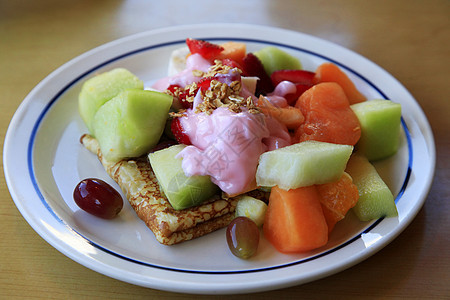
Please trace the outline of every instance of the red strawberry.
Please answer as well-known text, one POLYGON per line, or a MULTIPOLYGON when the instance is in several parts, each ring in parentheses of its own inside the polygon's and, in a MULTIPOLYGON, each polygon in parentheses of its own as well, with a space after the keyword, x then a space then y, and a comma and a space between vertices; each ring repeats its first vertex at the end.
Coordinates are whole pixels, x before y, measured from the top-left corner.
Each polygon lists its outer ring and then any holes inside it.
POLYGON ((195 39, 187 38, 186 43, 189 49, 192 54, 199 54, 206 59, 210 60, 211 61, 221 53, 224 49, 223 47, 203 40, 199 40, 195 39))
POLYGON ((166 89, 172 92, 172 93, 176 93, 175 92, 178 88, 182 88, 178 85, 173 84, 171 85, 166 89))
POLYGON ((203 91, 205 91, 209 89, 210 88, 210 84, 213 79, 215 79, 212 77, 203 77, 197 84, 198 87, 203 91))
POLYGON ((178 85, 171 85, 166 89, 168 90, 178 98, 182 106, 187 109, 193 107, 193 103, 186 100, 187 95, 188 96, 186 91, 178 85))
POLYGON ((313 79, 316 73, 304 70, 276 70, 278 71, 274 71, 271 75, 271 80, 274 86, 278 85, 281 81, 289 81, 293 83, 299 83, 304 84, 313 85, 313 79))
POLYGON ((235 61, 231 59, 227 58, 226 58, 222 60, 222 64, 225 65, 226 65, 232 68, 237 68, 241 70, 243 69, 241 65, 235 61))
POLYGON ((179 117, 177 117, 173 119, 171 123, 171 130, 175 138, 180 144, 191 145, 191 142, 189 137, 185 132, 181 124, 179 117))
POLYGON ((259 78, 256 89, 256 97, 260 94, 266 94, 272 92, 274 88, 272 82, 270 78, 265 71, 263 66, 259 58, 252 53, 248 53, 244 58, 242 67, 243 67, 242 71, 244 76, 255 76, 259 78))
POLYGON ((312 85, 306 84, 297 83, 296 85, 295 83, 296 88, 296 92, 294 93, 285 95, 285 98, 288 104, 292 106, 295 106, 295 104, 300 96, 307 90, 312 87, 312 85))
POLYGON ((299 97, 308 89, 314 85, 313 80, 315 73, 310 71, 302 70, 278 70, 273 72, 271 76, 271 80, 274 86, 278 85, 281 81, 289 81, 295 84, 296 88, 296 93, 292 94, 289 94, 285 97, 289 105, 294 105, 299 97))

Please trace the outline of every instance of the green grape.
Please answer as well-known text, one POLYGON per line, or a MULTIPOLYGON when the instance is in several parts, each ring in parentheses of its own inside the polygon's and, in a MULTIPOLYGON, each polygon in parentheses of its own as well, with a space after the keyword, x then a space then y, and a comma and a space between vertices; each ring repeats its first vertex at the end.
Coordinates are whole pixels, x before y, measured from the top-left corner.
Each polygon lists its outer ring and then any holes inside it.
POLYGON ((238 257, 243 259, 247 259, 251 257, 256 253, 258 246, 259 242, 260 234, 259 230, 256 224, 250 219, 246 217, 237 217, 228 225, 226 233, 227 242, 230 250, 232 254, 238 257))

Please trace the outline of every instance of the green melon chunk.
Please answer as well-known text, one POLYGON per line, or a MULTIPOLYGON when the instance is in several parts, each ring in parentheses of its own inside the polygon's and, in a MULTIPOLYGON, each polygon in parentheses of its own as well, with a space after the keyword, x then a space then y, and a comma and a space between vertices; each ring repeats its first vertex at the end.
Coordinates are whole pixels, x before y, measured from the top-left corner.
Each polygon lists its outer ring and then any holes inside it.
POLYGON ((377 172, 375 168, 368 160, 365 156, 353 154, 349 160, 346 171, 352 177, 353 183, 357 186, 359 194, 359 199, 356 205, 352 208, 354 212, 361 221, 368 221, 384 217, 393 217, 398 215, 393 195, 392 193, 377 172))
POLYGON ((175 145, 168 148, 151 153, 148 156, 152 168, 165 195, 175 210, 180 210, 199 205, 212 197, 219 192, 219 188, 211 182, 210 176, 196 176, 187 177, 182 168, 182 158, 174 158, 178 153, 186 147, 185 145, 175 145))
POLYGON ((347 162, 353 150, 353 146, 314 141, 306 141, 275 150, 263 153, 260 157, 256 175, 257 185, 266 187, 277 186, 283 189, 287 190, 315 184, 322 184, 338 180, 343 173, 347 162))
POLYGON ((275 70, 290 69, 302 69, 301 63, 299 59, 276 47, 271 46, 260 49, 259 51, 254 52, 254 55, 258 57, 262 63, 266 72, 270 76, 275 70))
POLYGON ((241 216, 249 218, 254 221, 257 226, 259 227, 263 225, 266 211, 267 209, 267 204, 260 200, 250 196, 244 195, 239 198, 236 208, 235 215, 237 217, 241 216))
POLYGON ((172 103, 172 96, 162 93, 153 91, 128 89, 122 92, 112 99, 100 107, 94 117, 92 124, 95 136, 99 143, 102 152, 105 158, 114 161, 130 157, 137 157, 148 153, 158 142, 163 132, 170 107, 172 103))
POLYGON ((123 68, 117 68, 98 75, 88 80, 83 84, 79 97, 79 112, 90 133, 93 134, 92 121, 99 108, 105 103, 117 95, 122 91, 126 89, 143 89, 143 82, 129 71, 123 68))
POLYGON ((359 152, 367 157, 371 161, 387 158, 397 152, 399 145, 401 114, 401 105, 388 100, 377 99, 375 100, 367 101, 351 105, 351 107, 357 116, 361 126, 361 137, 356 146, 359 152))

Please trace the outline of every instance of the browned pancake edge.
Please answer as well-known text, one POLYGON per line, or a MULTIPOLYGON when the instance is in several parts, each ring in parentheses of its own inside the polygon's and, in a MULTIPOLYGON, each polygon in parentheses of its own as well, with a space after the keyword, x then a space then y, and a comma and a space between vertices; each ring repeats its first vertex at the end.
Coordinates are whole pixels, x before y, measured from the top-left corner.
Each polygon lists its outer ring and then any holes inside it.
MULTIPOLYGON (((174 210, 165 196, 161 193, 159 184, 153 172, 146 156, 134 159, 122 160, 115 162, 108 161, 103 157, 97 140, 91 136, 86 134, 81 137, 80 141, 88 150, 97 155, 100 161, 110 177, 116 181, 124 193, 138 216, 151 230, 160 244, 171 245, 199 237, 224 227, 228 225, 234 217, 237 203, 237 197, 228 198, 218 196, 198 206, 183 210, 174 210)), ((248 193, 259 199, 265 199, 267 195, 260 191, 256 190, 248 193)))

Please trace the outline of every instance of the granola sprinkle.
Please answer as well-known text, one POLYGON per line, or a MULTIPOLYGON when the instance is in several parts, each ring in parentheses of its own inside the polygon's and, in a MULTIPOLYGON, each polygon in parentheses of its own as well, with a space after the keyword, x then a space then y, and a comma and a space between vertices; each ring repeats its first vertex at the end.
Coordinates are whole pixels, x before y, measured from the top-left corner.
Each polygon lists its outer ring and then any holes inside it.
POLYGON ((177 112, 169 112, 169 116, 173 118, 177 117, 181 117, 185 116, 185 114, 186 110, 184 109, 180 109, 182 110, 178 110, 177 112))
MULTIPOLYGON (((215 79, 212 79, 208 90, 203 91, 195 82, 184 87, 185 88, 175 87, 171 90, 173 91, 167 90, 165 92, 173 96, 188 102, 193 102, 197 93, 200 92, 203 101, 197 106, 195 112, 198 113, 203 112, 209 115, 216 109, 219 107, 226 107, 231 111, 237 113, 242 112, 243 109, 247 109, 249 113, 255 114, 260 113, 260 109, 255 104, 251 96, 245 99, 239 95, 242 89, 241 81, 236 80, 230 83, 230 85, 221 82, 215 79)), ((194 70, 193 73, 194 77, 213 78, 219 74, 228 74, 231 72, 243 73, 240 69, 231 67, 223 64, 221 60, 215 60, 213 65, 209 68, 208 72, 203 72, 199 70, 194 70)), ((185 111, 179 111, 175 113, 170 113, 174 116, 183 116, 185 111)))

